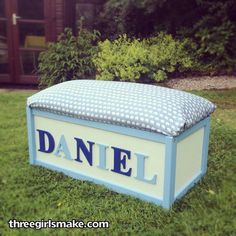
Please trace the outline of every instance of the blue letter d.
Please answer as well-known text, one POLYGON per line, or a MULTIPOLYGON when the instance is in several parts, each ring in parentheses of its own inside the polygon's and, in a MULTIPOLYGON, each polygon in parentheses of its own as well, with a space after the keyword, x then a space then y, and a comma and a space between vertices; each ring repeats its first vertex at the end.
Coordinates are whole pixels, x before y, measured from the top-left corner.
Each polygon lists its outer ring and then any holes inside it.
POLYGON ((37 130, 39 133, 39 147, 38 151, 48 153, 54 152, 53 151, 55 147, 55 142, 53 137, 49 132, 42 130, 37 129, 37 130), (48 139, 48 146, 46 149, 45 138, 46 136, 48 139))

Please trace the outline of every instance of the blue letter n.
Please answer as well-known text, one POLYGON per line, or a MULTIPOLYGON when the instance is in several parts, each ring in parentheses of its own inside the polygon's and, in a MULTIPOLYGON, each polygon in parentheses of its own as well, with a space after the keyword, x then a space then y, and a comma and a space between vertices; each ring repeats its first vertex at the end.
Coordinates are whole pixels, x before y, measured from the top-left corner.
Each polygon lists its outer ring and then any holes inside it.
POLYGON ((80 154, 80 148, 83 153, 89 164, 91 166, 93 165, 92 158, 92 148, 94 144, 94 142, 87 141, 87 142, 89 145, 89 149, 87 148, 82 139, 78 138, 75 138, 75 139, 77 143, 77 158, 75 160, 79 162, 82 162, 80 154))

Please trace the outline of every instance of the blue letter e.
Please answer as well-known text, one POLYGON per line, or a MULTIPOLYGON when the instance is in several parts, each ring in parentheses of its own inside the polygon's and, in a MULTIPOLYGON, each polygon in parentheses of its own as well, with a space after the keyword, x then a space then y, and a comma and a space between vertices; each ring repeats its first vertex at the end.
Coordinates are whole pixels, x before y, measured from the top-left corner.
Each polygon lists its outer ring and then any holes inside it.
POLYGON ((49 132, 42 130, 37 129, 37 130, 39 133, 39 147, 38 151, 48 153, 54 152, 53 151, 55 147, 55 142, 53 137, 49 132), (46 136, 48 140, 48 147, 46 148, 45 140, 46 136))
POLYGON ((110 170, 112 171, 123 175, 130 176, 131 176, 132 169, 130 167, 127 171, 126 166, 126 160, 131 158, 131 154, 129 150, 122 149, 115 147, 111 147, 114 151, 114 168, 110 170))

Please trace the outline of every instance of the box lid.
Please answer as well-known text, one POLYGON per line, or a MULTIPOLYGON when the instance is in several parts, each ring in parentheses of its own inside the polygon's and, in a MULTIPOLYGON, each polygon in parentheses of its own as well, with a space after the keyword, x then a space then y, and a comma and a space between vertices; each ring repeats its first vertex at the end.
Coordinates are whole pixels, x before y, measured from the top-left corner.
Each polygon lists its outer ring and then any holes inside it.
POLYGON ((124 82, 85 80, 74 80, 55 85, 39 92, 28 98, 27 103, 29 107, 62 115, 69 116, 86 120, 94 121, 117 125, 159 133, 171 136, 176 136, 208 116, 215 110, 216 106, 211 102, 201 97, 185 92, 158 86, 134 83, 124 82))

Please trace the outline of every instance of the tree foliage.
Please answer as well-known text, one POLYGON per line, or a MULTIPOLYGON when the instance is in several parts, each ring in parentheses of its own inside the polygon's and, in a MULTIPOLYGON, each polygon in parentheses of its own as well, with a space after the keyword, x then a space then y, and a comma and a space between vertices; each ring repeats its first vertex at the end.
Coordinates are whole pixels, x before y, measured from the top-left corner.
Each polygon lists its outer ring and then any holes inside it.
POLYGON ((201 4, 203 8, 207 10, 207 13, 196 23, 194 25, 191 32, 193 40, 198 44, 198 48, 197 52, 201 60, 207 65, 210 70, 214 69, 217 67, 226 70, 235 70, 236 68, 235 63, 236 65, 236 25, 232 18, 230 14, 231 9, 234 5, 234 1, 215 1, 217 2, 199 0, 199 4, 201 4))
POLYGON ((104 38, 108 38, 113 39, 119 37, 120 34, 126 34, 132 37, 138 37, 142 38, 149 37, 157 32, 164 31, 176 37, 183 38, 190 38, 197 47, 196 52, 202 64, 201 68, 209 70, 236 70, 236 45, 235 41, 236 35, 236 0, 135 0, 107 0, 99 17, 97 25, 104 38))
POLYGON ((168 0, 119 0, 121 1, 113 0, 107 0, 103 7, 103 11, 100 14, 97 24, 98 29, 102 32, 102 35, 106 38, 116 38, 120 35, 125 33, 129 35, 136 36, 147 35, 151 33, 153 24, 155 20, 153 16, 152 16, 158 7, 160 7, 168 0))

